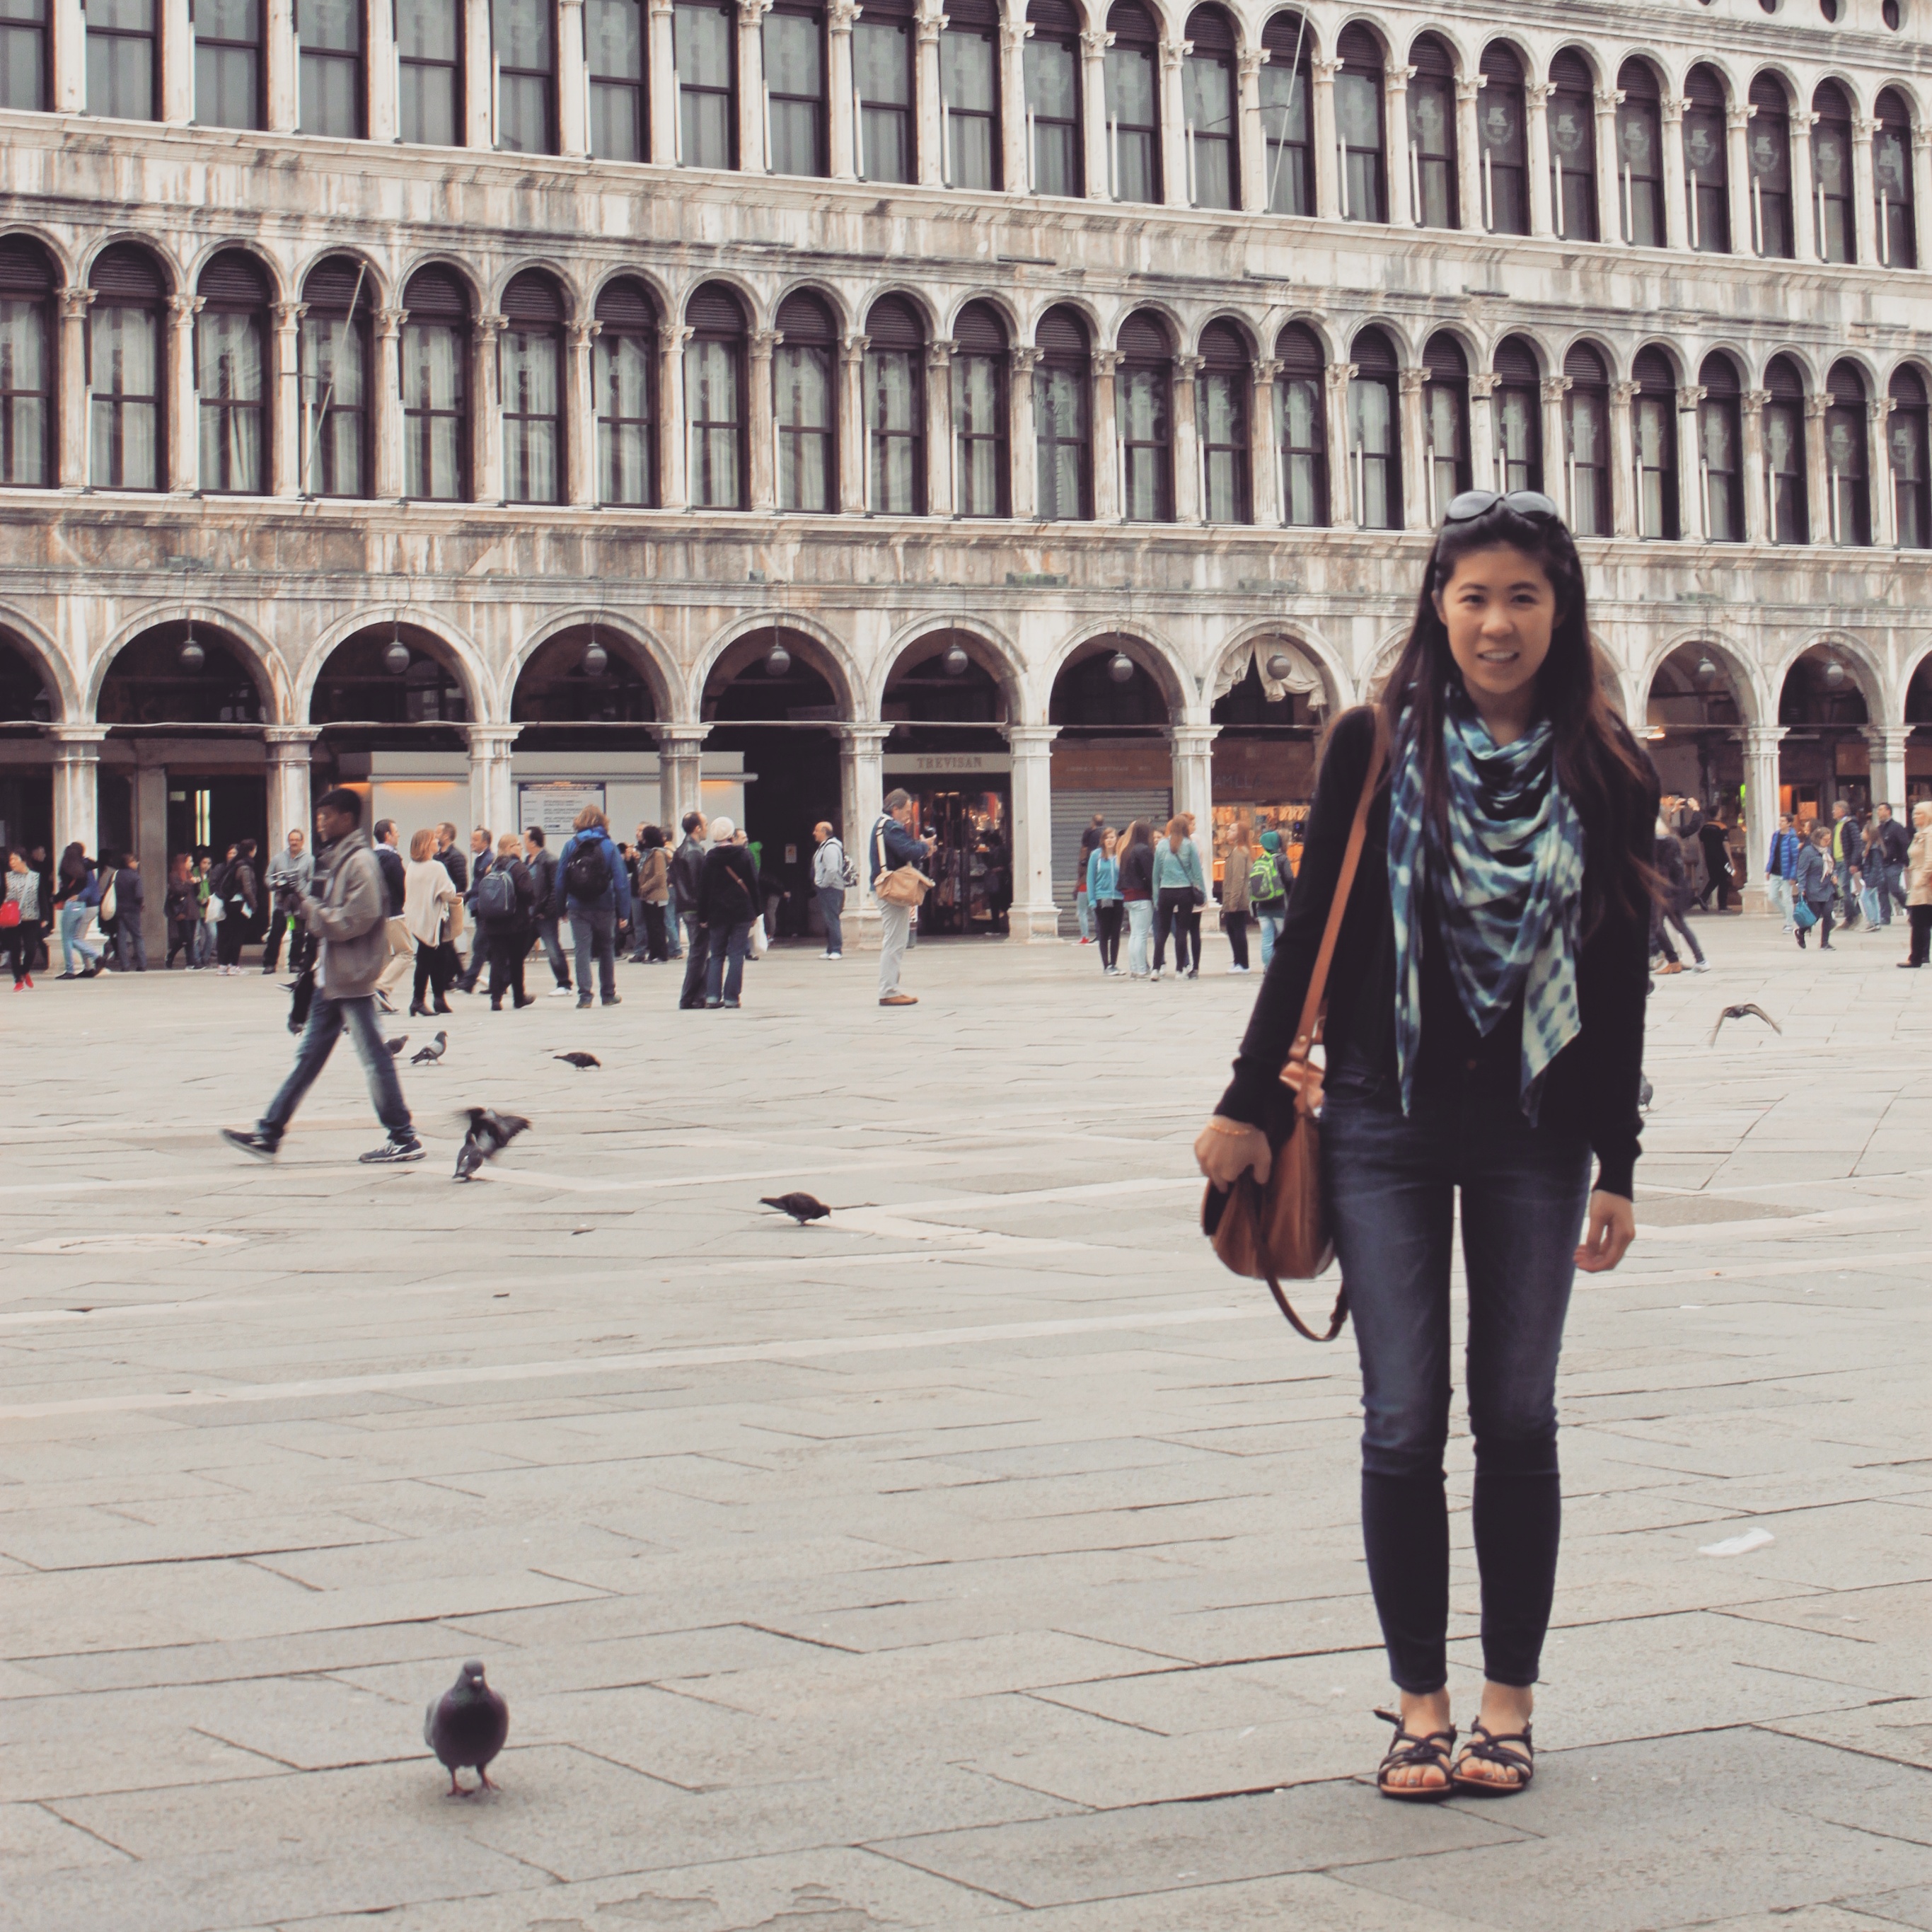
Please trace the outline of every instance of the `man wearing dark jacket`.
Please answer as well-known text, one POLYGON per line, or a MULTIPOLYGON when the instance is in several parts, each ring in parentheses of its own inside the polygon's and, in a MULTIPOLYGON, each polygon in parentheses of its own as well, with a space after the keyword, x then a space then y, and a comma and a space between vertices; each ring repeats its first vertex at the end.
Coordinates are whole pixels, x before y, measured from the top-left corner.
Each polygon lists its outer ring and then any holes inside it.
POLYGON ((1706 878, 1703 890, 1697 895, 1699 905, 1709 910, 1711 899, 1714 894, 1716 911, 1725 911, 1731 875, 1726 831, 1720 815, 1714 809, 1696 834, 1703 853, 1706 878))
POLYGON ((528 826, 524 836, 526 862, 532 879, 534 925, 556 981, 550 997, 568 996, 573 991, 568 968, 560 940, 557 916, 554 908, 558 868, 557 856, 548 849, 545 834, 540 827, 528 826))
POLYGON ((1883 879, 1876 881, 1883 924, 1891 924, 1893 902, 1905 907, 1907 900, 1904 880, 1911 836, 1906 826, 1896 820, 1889 802, 1881 802, 1875 810, 1880 828, 1879 842, 1884 869, 1883 879))
POLYGON ((621 1003, 615 984, 615 935, 619 923, 630 916, 630 899, 625 863, 608 833, 608 820, 601 809, 587 805, 577 814, 572 836, 560 852, 551 902, 554 916, 570 919, 575 959, 578 1007, 590 1006, 594 960, 602 1002, 606 1006, 621 1003))
POLYGON ((736 842, 736 828, 728 819, 714 819, 710 827, 713 842, 705 855, 700 886, 699 919, 706 939, 707 964, 704 1004, 707 1009, 739 1007, 742 972, 752 927, 760 911, 759 875, 748 848, 736 842))
POLYGON ((708 940, 699 914, 707 828, 703 814, 694 810, 686 813, 680 822, 684 837, 669 863, 673 904, 685 938, 687 962, 679 1001, 681 1010, 697 1010, 704 1006, 708 967, 708 940))
POLYGON ((490 957, 490 941, 484 930, 477 904, 477 888, 496 863, 492 852, 493 837, 488 828, 477 828, 472 832, 472 860, 470 879, 464 896, 472 934, 470 958, 466 970, 457 976, 455 984, 465 994, 474 994, 478 978, 490 957))
POLYGON ((123 854, 115 880, 117 914, 117 970, 124 972, 147 970, 143 925, 145 892, 136 854, 130 851, 123 854))
POLYGON ((387 906, 386 932, 391 956, 380 974, 375 996, 380 1011, 394 1012, 395 996, 414 972, 415 942, 402 916, 406 893, 406 872, 398 846, 398 832, 394 820, 378 820, 374 830, 374 854, 385 885, 387 906))
MULTIPOLYGON (((895 789, 884 798, 884 812, 874 825, 868 842, 868 862, 875 898, 880 878, 904 865, 922 869, 930 853, 928 845, 916 836, 916 804, 904 789, 895 789)), ((879 899, 881 934, 879 1004, 900 1006, 916 1003, 916 997, 903 993, 899 988, 899 974, 915 910, 914 905, 879 899)))

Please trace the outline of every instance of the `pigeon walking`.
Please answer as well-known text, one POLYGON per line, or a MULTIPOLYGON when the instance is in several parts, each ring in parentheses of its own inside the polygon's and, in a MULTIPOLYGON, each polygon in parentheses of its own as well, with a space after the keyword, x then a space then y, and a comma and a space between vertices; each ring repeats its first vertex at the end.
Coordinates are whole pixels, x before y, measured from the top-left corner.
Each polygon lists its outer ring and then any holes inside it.
POLYGON ((832 1209, 810 1194, 802 1191, 792 1191, 776 1197, 761 1197, 760 1204, 784 1212, 792 1217, 799 1226, 830 1215, 832 1209))
POLYGON ((385 1041, 384 1045, 392 1058, 398 1057, 407 1043, 409 1036, 406 1034, 385 1041))
POLYGON ((529 1129, 532 1124, 524 1117, 502 1114, 490 1108, 473 1107, 465 1110, 470 1125, 458 1154, 454 1179, 468 1182, 487 1161, 491 1160, 518 1134, 529 1129))
POLYGON ((1783 1028, 1774 1018, 1754 1002, 1728 1006, 1722 1010, 1709 1035, 1707 1045, 1714 1046, 1725 1021, 1754 1016, 1762 1021, 1781 1036, 1783 1028))
POLYGON ((601 1067, 601 1061, 593 1054, 582 1051, 574 1051, 552 1056, 555 1059, 571 1064, 580 1071, 601 1067))
POLYGON ((410 1064, 434 1064, 440 1060, 446 1049, 447 1036, 446 1032, 440 1031, 435 1035, 433 1044, 420 1049, 411 1057, 410 1064))
POLYGON ((466 1797, 472 1794, 461 1786, 455 1774, 459 1767, 470 1766, 477 1771, 479 1790, 496 1789, 487 1774, 487 1766, 501 1751, 507 1736, 508 1716, 506 1701, 486 1684, 484 1664, 474 1659, 464 1664, 453 1687, 428 1706, 424 1733, 424 1741, 451 1775, 449 1796, 466 1797))

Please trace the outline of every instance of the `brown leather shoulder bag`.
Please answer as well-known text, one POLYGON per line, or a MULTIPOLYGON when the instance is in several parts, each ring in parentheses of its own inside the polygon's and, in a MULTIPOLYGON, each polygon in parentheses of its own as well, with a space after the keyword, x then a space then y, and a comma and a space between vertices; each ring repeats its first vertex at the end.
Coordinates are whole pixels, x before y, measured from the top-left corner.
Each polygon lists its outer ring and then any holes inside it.
MULTIPOLYGON (((1296 1093, 1282 1138, 1270 1136, 1273 1161, 1265 1186, 1247 1171, 1226 1193, 1210 1186, 1203 1200, 1202 1225, 1222 1264, 1237 1275, 1266 1281, 1282 1314, 1298 1333, 1312 1341, 1330 1342, 1339 1334, 1348 1315, 1346 1283, 1340 1286, 1326 1333, 1318 1335, 1303 1322, 1282 1289, 1282 1279, 1311 1280, 1324 1271, 1334 1256, 1334 1243, 1322 1190, 1319 1126, 1306 1094, 1296 1093)), ((1295 1036, 1283 1070, 1306 1065, 1312 1047, 1320 1042, 1325 1018, 1327 982, 1340 927, 1360 866, 1369 812, 1385 760, 1384 724, 1378 710, 1375 740, 1295 1036)))

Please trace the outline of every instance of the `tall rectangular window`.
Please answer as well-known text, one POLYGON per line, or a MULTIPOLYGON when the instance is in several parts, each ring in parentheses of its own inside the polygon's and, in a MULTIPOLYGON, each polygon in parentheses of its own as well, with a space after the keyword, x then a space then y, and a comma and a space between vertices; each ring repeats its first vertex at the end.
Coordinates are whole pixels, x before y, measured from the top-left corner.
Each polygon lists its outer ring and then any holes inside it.
POLYGON ((1260 70, 1261 113, 1266 154, 1266 206, 1272 213, 1309 216, 1314 212, 1312 150, 1310 120, 1310 88, 1305 65, 1298 67, 1278 56, 1260 70))
POLYGON ((1348 392, 1353 493, 1357 523, 1363 528, 1399 528, 1401 519, 1398 425, 1393 385, 1384 377, 1358 377, 1351 380, 1348 392))
POLYGON ((743 507, 741 461, 743 430, 739 350, 736 344, 700 336, 686 345, 685 386, 688 440, 688 469, 690 496, 693 507, 736 509, 743 507))
POLYGON ((539 326, 524 328, 512 326, 503 332, 499 349, 502 408, 505 500, 510 502, 555 502, 561 500, 563 447, 561 372, 562 345, 555 329, 539 326))
POLYGON ((1382 77, 1380 73, 1355 72, 1346 68, 1334 78, 1334 98, 1342 166, 1342 214, 1345 220, 1378 223, 1387 220, 1386 188, 1382 145, 1382 77))
POLYGON ((862 180, 909 184, 914 178, 914 147, 912 112, 912 31, 910 20, 884 15, 877 20, 862 20, 854 26, 852 40, 857 140, 857 172, 862 180))
POLYGON ((1824 436, 1828 475, 1829 536, 1833 544, 1863 547, 1871 543, 1870 508, 1866 458, 1865 416, 1863 402, 1849 403, 1834 398, 1825 416, 1824 436))
POLYGON ((1436 523, 1458 494, 1471 486, 1464 398, 1460 384, 1431 381, 1424 387, 1424 412, 1430 522, 1436 523))
POLYGON ((674 11, 674 39, 678 108, 676 159, 682 166, 725 170, 733 167, 735 142, 734 26, 729 7, 706 4, 679 4, 674 11))
POLYGON ((1109 160, 1113 198, 1117 201, 1154 203, 1161 200, 1159 149, 1160 124, 1154 52, 1151 49, 1115 45, 1105 56, 1109 160))
POLYGON ((649 339, 642 334, 615 332, 608 322, 593 345, 598 440, 598 502, 607 504, 649 506, 655 502, 655 446, 651 415, 652 349, 649 339))
POLYGON ((17 111, 40 111, 48 106, 49 53, 47 14, 48 0, 0 0, 0 107, 17 111))
POLYGON ((196 318, 196 386, 200 405, 200 487, 206 492, 260 494, 266 487, 263 332, 259 316, 251 312, 220 311, 209 307, 196 318))
POLYGON ((1884 111, 1898 97, 1889 90, 1880 104, 1881 112, 1873 136, 1872 159, 1874 179, 1875 230, 1880 264, 1890 268, 1911 268, 1916 266, 1912 170, 1912 129, 1900 107, 1896 116, 1884 111))
POLYGON ((556 110, 555 18, 553 0, 492 0, 492 26, 496 76, 496 146, 500 150, 534 154, 556 152, 556 110))
POLYGON ((952 365, 954 446, 956 467, 955 508, 960 516, 997 516, 1006 514, 1007 453, 1003 359, 992 354, 956 354, 952 365))
POLYGON ((200 0, 194 14, 195 120, 202 125, 250 129, 262 125, 262 0, 200 0))
POLYGON ((1907 386, 1907 397, 1900 398, 1900 383, 1894 379, 1892 398, 1898 404, 1890 419, 1888 433, 1894 500, 1896 541, 1900 548, 1920 549, 1932 547, 1932 462, 1928 462, 1928 413, 1922 390, 1914 377, 1907 386))
POLYGON ((1281 466, 1285 520, 1290 526, 1324 526, 1328 520, 1325 438, 1321 380, 1312 376, 1285 376, 1275 384, 1276 440, 1281 466))
POLYGON ((1660 248, 1664 245, 1664 184, 1660 110, 1655 95, 1630 93, 1616 111, 1619 155, 1618 184, 1624 242, 1633 245, 1660 248))
POLYGON ((302 320, 301 344, 303 491, 314 496, 357 497, 367 496, 368 347, 365 301, 361 320, 319 314, 313 306, 302 320))
POLYGON ((464 110, 463 26, 460 0, 396 0, 400 135, 405 142, 448 146, 463 146, 466 136, 464 110))
POLYGON ((826 154, 824 24, 816 12, 775 10, 765 16, 763 33, 767 164, 774 173, 822 177, 827 171, 826 154))
POLYGON ((865 410, 867 428, 867 508, 874 514, 919 514, 922 508, 922 393, 914 354, 904 350, 868 350, 864 364, 865 410))
POLYGON ((299 128, 303 133, 352 139, 364 135, 364 0, 299 0, 296 20, 300 62, 299 128))
POLYGON ((1191 206, 1230 210, 1237 205, 1235 82, 1231 58, 1196 56, 1186 58, 1182 68, 1184 137, 1187 143, 1191 206))
POLYGON ((466 496, 466 377, 467 345, 462 329, 453 325, 410 323, 401 331, 400 363, 406 450, 405 494, 413 500, 458 500, 466 496))
POLYGON ((1607 536, 1612 530, 1610 452, 1607 399, 1601 388, 1578 385, 1567 396, 1566 422, 1571 526, 1577 536, 1607 536))
POLYGON ((1695 251, 1715 254, 1730 253, 1726 112, 1720 98, 1715 104, 1696 100, 1685 110, 1682 129, 1687 207, 1691 247, 1695 251))
POLYGON ((1454 80, 1436 74, 1418 74, 1410 82, 1407 94, 1412 188, 1414 220, 1420 226, 1448 230, 1457 225, 1454 80))
POLYGON ((942 34, 940 43, 942 111, 946 131, 945 178, 949 186, 988 191, 1000 186, 998 119, 998 69, 995 35, 991 32, 950 28, 942 34))
POLYGON ((1580 56, 1562 55, 1552 65, 1556 82, 1548 98, 1546 118, 1553 184, 1552 207, 1559 239, 1594 242, 1598 238, 1594 98, 1587 72, 1581 69, 1580 56))
MULTIPOLYGON (((1495 487, 1506 491, 1543 489, 1540 443, 1540 392, 1526 385, 1499 385, 1495 396, 1495 435, 1497 470, 1495 487)), ((1442 506, 1446 508, 1448 499, 1442 499, 1442 506)))
POLYGON ((1639 536, 1648 538, 1670 538, 1676 535, 1674 398, 1640 393, 1633 401, 1633 430, 1635 441, 1639 536))
MULTIPOLYGON (((1767 106, 1754 88, 1758 110, 1747 129, 1754 252, 1763 258, 1791 259, 1796 254, 1792 213, 1788 116, 1780 106, 1767 106)), ((1774 82, 1771 91, 1776 99, 1782 99, 1774 82)))
POLYGON ((1248 487, 1247 394, 1251 384, 1246 369, 1205 369, 1197 380, 1197 401, 1207 521, 1212 523, 1246 523, 1251 520, 1248 487))
POLYGON ((1166 368, 1122 365, 1117 376, 1118 430, 1121 455, 1124 515, 1130 520, 1166 522, 1172 520, 1169 376, 1166 368))
POLYGON ((1077 366, 1042 362, 1034 371, 1034 397, 1038 515, 1048 520, 1078 520, 1088 515, 1090 453, 1085 370, 1077 366))
POLYGON ((1706 536, 1712 542, 1738 542, 1743 538, 1742 468, 1738 405, 1735 398, 1712 395, 1700 404, 1699 419, 1702 480, 1706 510, 1706 536))
POLYGON ((0 298, 0 482, 11 485, 41 486, 52 482, 51 432, 53 419, 52 369, 49 350, 48 307, 45 301, 0 298))
POLYGON ((1835 100, 1827 105, 1828 82, 1815 104, 1820 110, 1812 132, 1814 217, 1819 257, 1824 261, 1849 264, 1856 259, 1856 230, 1852 189, 1852 133, 1848 110, 1840 114, 1835 100))
POLYGON ((1077 197, 1083 191, 1078 103, 1079 50, 1076 42, 1035 38, 1027 40, 1023 50, 1031 190, 1041 194, 1077 197))
POLYGON ((811 345, 786 344, 776 350, 773 361, 778 458, 778 501, 781 510, 824 512, 836 506, 834 474, 834 407, 832 356, 828 351, 811 345))
POLYGON ((1769 527, 1772 542, 1780 544, 1803 544, 1808 541, 1804 422, 1802 400, 1772 400, 1762 412, 1769 527))
POLYGON ((586 58, 589 73, 591 151, 596 158, 638 163, 648 159, 646 97, 646 20, 643 0, 586 0, 586 58))
POLYGON ((160 487, 161 407, 159 348, 160 318, 157 310, 97 302, 89 314, 90 476, 95 487, 153 490, 160 487))
POLYGON ((158 53, 156 0, 94 0, 86 12, 86 106, 90 114, 104 117, 143 120, 157 119, 158 53))

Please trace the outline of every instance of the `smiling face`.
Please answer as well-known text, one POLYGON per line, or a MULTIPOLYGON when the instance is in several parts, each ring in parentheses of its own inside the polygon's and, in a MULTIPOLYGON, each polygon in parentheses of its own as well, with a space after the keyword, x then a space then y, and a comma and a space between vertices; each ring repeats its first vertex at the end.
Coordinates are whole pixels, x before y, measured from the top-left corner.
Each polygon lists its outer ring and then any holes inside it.
POLYGON ((1540 562, 1510 545, 1468 552, 1458 560, 1447 584, 1435 594, 1435 607, 1446 629, 1451 653, 1477 711, 1493 726, 1499 719, 1518 718, 1518 730, 1526 726, 1533 705, 1534 680, 1547 657, 1558 612, 1555 591, 1540 562))

